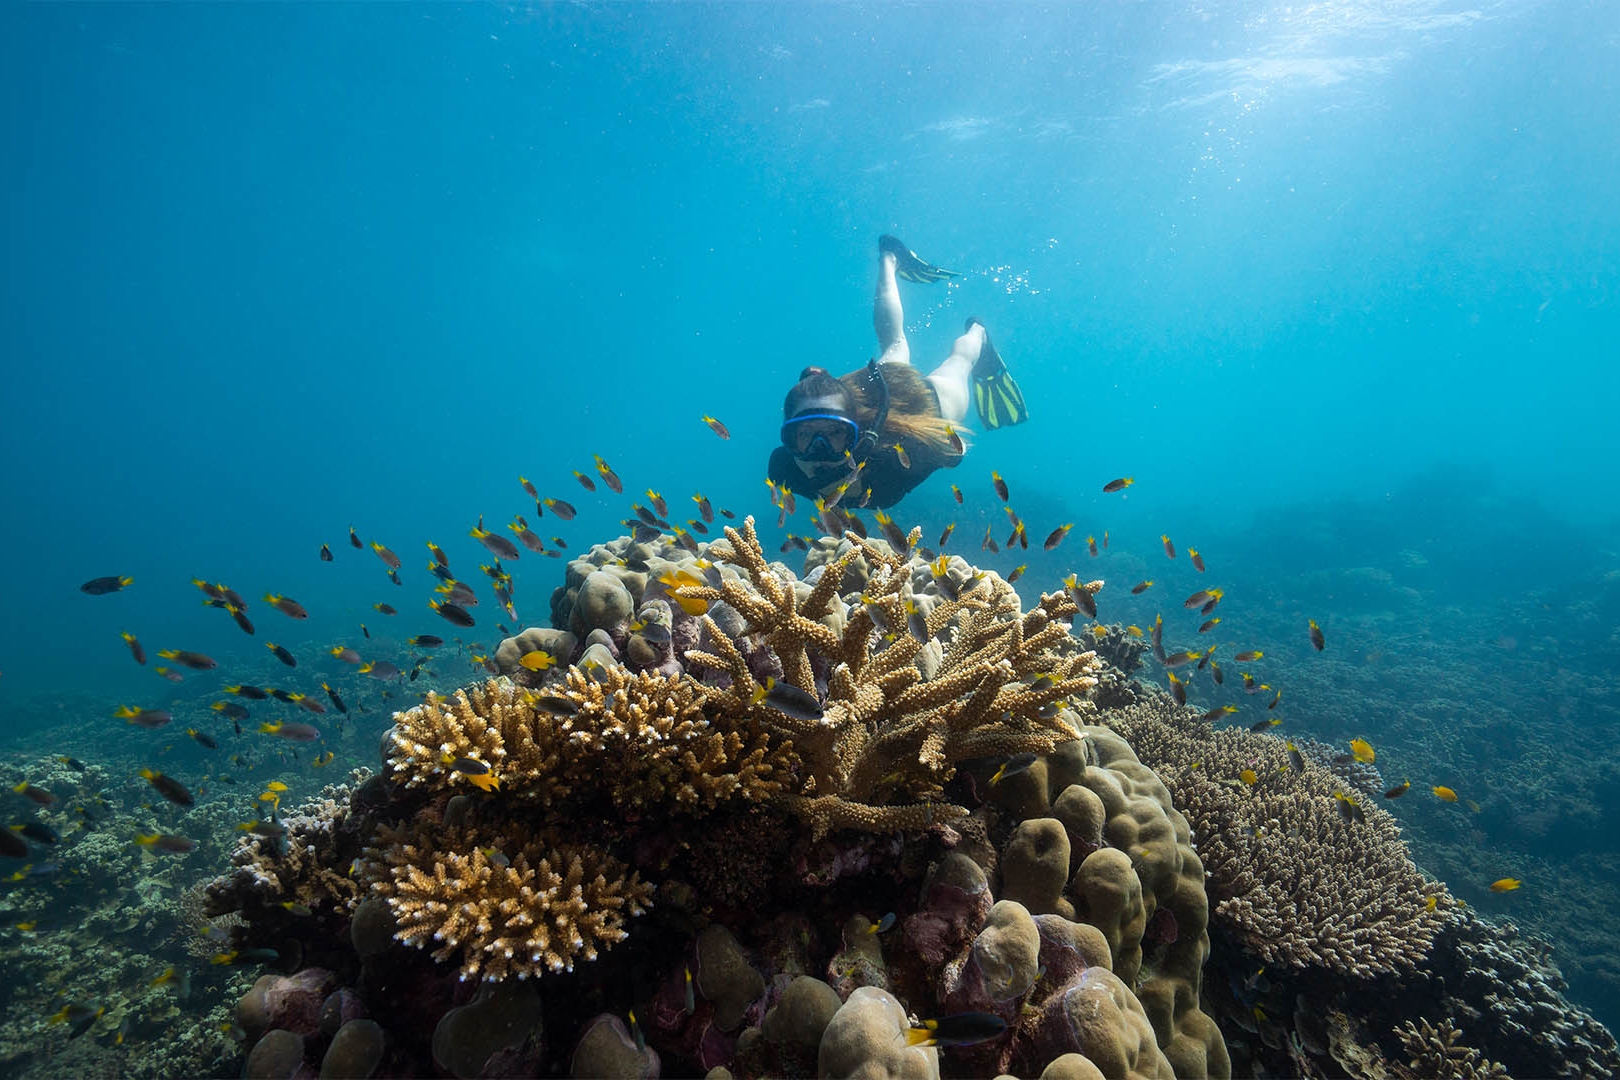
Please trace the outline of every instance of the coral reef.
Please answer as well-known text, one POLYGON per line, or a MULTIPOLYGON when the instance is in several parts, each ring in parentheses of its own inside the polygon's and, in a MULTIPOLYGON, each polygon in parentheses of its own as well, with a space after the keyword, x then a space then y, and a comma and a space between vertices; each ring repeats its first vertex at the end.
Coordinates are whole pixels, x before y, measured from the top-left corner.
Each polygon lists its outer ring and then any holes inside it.
POLYGON ((1217 731, 1160 696, 1106 718, 1152 766, 1196 831, 1214 905, 1213 917, 1235 926, 1249 948, 1269 962, 1301 966, 1318 965, 1360 978, 1416 966, 1424 958, 1443 918, 1436 903, 1445 893, 1443 886, 1425 879, 1411 862, 1397 825, 1381 808, 1356 800, 1357 817, 1345 810, 1345 783, 1308 761, 1302 773, 1291 768, 1282 739, 1233 729, 1217 731), (1246 770, 1255 778, 1251 785, 1239 778, 1246 770))
POLYGON ((501 676, 395 714, 377 775, 291 812, 287 849, 244 837, 236 868, 209 892, 210 911, 233 913, 235 944, 287 949, 289 900, 314 909, 298 926, 307 940, 257 992, 266 1009, 244 1050, 265 1066, 354 1060, 384 1074, 438 1070, 452 1075, 985 1075, 1219 1077, 1240 1073, 1403 1076, 1442 1065, 1465 1077, 1516 1064, 1484 1031, 1518 1029, 1562 1044, 1547 1060, 1576 1069, 1608 1062, 1594 1032, 1528 970, 1506 994, 1456 969, 1509 970, 1509 961, 1479 952, 1449 896, 1412 866, 1392 821, 1364 797, 1377 774, 1309 762, 1295 773, 1278 739, 1211 729, 1096 654, 1135 666, 1143 645, 1127 631, 1079 625, 1072 594, 1046 594, 1027 611, 1011 585, 954 557, 932 562, 856 533, 812 547, 804 579, 764 556, 750 520, 694 552, 662 538, 620 538, 573 561, 552 603, 556 631, 524 630, 494 650, 501 676), (925 1018, 987 1013, 986 1038, 963 1045, 908 1046, 903 1034, 925 1018))

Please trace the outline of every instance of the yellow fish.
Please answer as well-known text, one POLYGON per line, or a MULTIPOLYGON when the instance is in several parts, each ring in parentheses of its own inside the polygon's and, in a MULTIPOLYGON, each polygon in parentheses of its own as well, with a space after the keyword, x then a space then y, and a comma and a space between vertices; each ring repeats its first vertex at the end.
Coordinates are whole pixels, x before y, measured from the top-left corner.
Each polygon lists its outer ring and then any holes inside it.
POLYGON ((288 790, 288 786, 282 782, 278 781, 270 781, 266 786, 267 790, 280 793, 288 790))
POLYGON ((1494 893, 1503 893, 1517 890, 1522 884, 1520 879, 1508 877, 1497 880, 1488 887, 1494 893))
POLYGON ((698 587, 707 584, 703 580, 685 571, 675 570, 664 573, 657 581, 666 586, 666 594, 689 615, 696 616, 706 613, 709 604, 706 600, 676 595, 674 590, 684 587, 698 587))
POLYGON ((322 754, 318 755, 312 759, 311 763, 313 767, 322 767, 331 763, 335 756, 334 752, 329 750, 322 754))
POLYGON ((1438 896, 1431 895, 1426 898, 1424 905, 1425 911, 1432 912, 1436 910, 1438 906, 1438 896))
POLYGON ((1251 786, 1257 783, 1258 778, 1256 773, 1251 769, 1245 769, 1240 772, 1239 778, 1245 786, 1251 786))
POLYGON ((1453 789, 1443 785, 1437 785, 1432 787, 1432 791, 1435 796, 1445 802, 1451 803, 1455 803, 1459 800, 1457 794, 1453 789))
POLYGON ((537 649, 529 652, 519 658, 520 665, 528 670, 537 672, 546 670, 556 663, 555 657, 546 651, 537 649))
POLYGON ((1357 762, 1372 764, 1375 760, 1376 752, 1372 745, 1364 739, 1357 738, 1351 740, 1349 744, 1351 752, 1357 762))

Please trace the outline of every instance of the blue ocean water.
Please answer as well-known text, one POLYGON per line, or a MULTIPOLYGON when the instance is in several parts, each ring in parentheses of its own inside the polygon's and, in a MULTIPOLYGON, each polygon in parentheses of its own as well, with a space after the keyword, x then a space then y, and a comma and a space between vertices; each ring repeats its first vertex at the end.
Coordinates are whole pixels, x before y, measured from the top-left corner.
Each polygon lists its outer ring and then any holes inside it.
MULTIPOLYGON (((10 741, 68 722, 121 728, 112 709, 216 692, 266 660, 265 641, 322 647, 455 631, 429 611, 428 539, 466 568, 487 555, 466 533, 479 519, 500 532, 515 513, 576 549, 620 534, 630 498, 652 487, 683 508, 697 491, 741 514, 775 517, 762 481, 786 388, 807 363, 848 371, 875 353, 869 314, 877 235, 890 231, 961 279, 903 290, 918 363, 943 357, 967 315, 983 318, 1033 406, 1028 425, 978 435, 966 464, 914 491, 895 516, 932 534, 958 520, 956 547, 973 558, 986 523, 1007 531, 988 474, 1000 471, 1036 540, 1064 521, 1076 528, 1057 552, 981 558, 1050 588, 1070 569, 1110 581, 1106 617, 1145 625, 1198 583, 1227 582, 1233 639, 1286 659, 1287 699, 1326 741, 1362 735, 1482 804, 1479 817, 1437 818, 1402 805, 1420 860, 1477 903, 1521 915, 1481 884, 1534 866, 1538 849, 1582 865, 1602 911, 1618 913, 1615 647, 1620 608, 1614 429, 1620 252, 1620 16, 1610 4, 1359 2, 1328 5, 872 6, 18 5, 0 14, 6 156, 0 321, 6 392, 0 530, 9 569, 0 634, 0 703, 10 741), (130 661, 121 630, 147 645, 208 652, 222 668, 172 688, 130 661), (254 602, 254 638, 202 604, 191 578, 228 582, 254 602), (346 540, 350 526, 402 555, 401 587, 346 540), (576 520, 537 519, 518 477, 579 508, 576 520), (578 486, 599 453, 625 478, 623 499, 578 486), (1206 554, 1209 577, 1163 559, 1161 533, 1206 554), (297 597, 312 617, 293 624, 257 599, 269 591, 297 597), (121 594, 84 596, 78 584, 109 573, 136 578, 121 594), (1445 851, 1502 850, 1499 875, 1455 861, 1445 851), (1438 681, 1456 689, 1449 716, 1412 697, 1438 681), (1310 617, 1329 635, 1320 665, 1304 634, 1310 617), (1111 537, 1094 569, 1082 537, 1111 537), (722 442, 698 418, 709 412, 731 429, 722 442), (1135 478, 1124 495, 1103 495, 1106 479, 1135 478)), ((562 563, 527 555, 512 566, 520 622, 544 625, 562 563)))

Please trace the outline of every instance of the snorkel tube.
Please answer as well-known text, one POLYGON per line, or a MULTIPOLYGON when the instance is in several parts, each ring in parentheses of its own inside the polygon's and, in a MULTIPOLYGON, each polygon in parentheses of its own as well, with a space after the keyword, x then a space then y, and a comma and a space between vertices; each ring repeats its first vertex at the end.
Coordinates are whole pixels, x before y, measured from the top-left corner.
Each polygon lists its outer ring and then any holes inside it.
POLYGON ((873 423, 870 428, 863 428, 851 453, 856 462, 864 462, 876 447, 888 415, 890 404, 890 397, 886 379, 882 373, 880 360, 869 360, 866 371, 869 387, 874 383, 877 406, 873 423))

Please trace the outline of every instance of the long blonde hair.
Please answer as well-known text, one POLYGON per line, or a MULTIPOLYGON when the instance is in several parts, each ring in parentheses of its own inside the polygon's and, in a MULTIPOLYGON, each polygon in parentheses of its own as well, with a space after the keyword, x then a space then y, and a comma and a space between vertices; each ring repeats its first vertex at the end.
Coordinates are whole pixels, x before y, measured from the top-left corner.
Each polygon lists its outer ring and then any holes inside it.
MULTIPOLYGON (((908 363, 880 363, 880 368, 888 390, 888 412, 879 436, 880 442, 905 441, 914 457, 919 450, 931 454, 942 463, 956 459, 959 455, 951 448, 951 430, 967 444, 967 432, 949 423, 940 415, 937 397, 932 385, 908 363)), ((869 430, 876 421, 879 402, 866 368, 862 368, 839 378, 856 400, 856 418, 863 430, 869 430)))

